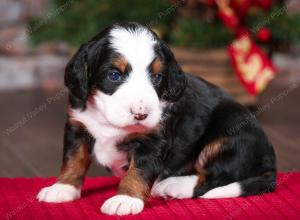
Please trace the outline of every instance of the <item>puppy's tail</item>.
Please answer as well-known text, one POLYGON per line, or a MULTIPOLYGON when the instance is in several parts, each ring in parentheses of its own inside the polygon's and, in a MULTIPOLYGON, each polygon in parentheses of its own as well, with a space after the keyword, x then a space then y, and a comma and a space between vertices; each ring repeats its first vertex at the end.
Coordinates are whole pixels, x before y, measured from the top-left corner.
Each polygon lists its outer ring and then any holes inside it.
POLYGON ((201 196, 199 197, 201 198, 205 198, 209 199, 216 198, 231 198, 235 197, 244 196, 254 195, 266 193, 275 191, 276 185, 276 172, 270 171, 260 176, 248 178, 239 182, 230 183, 230 184, 212 189, 207 192, 201 196))

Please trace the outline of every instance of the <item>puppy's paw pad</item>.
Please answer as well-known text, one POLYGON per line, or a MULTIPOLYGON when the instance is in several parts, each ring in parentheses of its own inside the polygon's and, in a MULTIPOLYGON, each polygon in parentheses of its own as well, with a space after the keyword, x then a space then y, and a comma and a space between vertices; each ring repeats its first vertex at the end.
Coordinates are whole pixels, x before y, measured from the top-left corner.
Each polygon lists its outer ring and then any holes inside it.
POLYGON ((191 198, 193 195, 194 187, 196 186, 197 180, 197 176, 191 175, 193 176, 172 177, 170 177, 166 179, 159 182, 153 186, 151 193, 152 196, 157 197, 162 197, 181 198, 179 199, 187 198, 191 198))
POLYGON ((136 214, 142 211, 144 207, 144 203, 141 199, 132 197, 125 195, 117 195, 113 197, 112 197, 105 201, 101 208, 101 212, 110 215, 120 215, 136 214))
POLYGON ((56 183, 51 186, 43 188, 38 194, 37 197, 38 200, 41 201, 52 203, 56 203, 72 201, 76 199, 80 198, 80 190, 73 186, 68 184, 67 184, 56 183))

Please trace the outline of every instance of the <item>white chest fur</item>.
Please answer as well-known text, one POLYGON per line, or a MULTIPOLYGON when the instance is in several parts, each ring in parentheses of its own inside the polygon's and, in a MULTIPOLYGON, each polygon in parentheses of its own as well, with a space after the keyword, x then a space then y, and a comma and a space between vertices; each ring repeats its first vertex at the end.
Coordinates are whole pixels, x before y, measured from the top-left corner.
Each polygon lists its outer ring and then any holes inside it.
POLYGON ((84 111, 76 110, 72 110, 71 115, 73 119, 80 122, 84 124, 90 133, 95 139, 94 151, 93 151, 96 158, 99 163, 104 166, 109 167, 113 171, 115 175, 119 176, 123 174, 122 166, 123 167, 128 164, 127 157, 127 153, 119 151, 116 147, 116 144, 126 136, 126 133, 122 130, 112 126, 106 122, 107 121, 101 112, 92 106, 88 106, 84 111))

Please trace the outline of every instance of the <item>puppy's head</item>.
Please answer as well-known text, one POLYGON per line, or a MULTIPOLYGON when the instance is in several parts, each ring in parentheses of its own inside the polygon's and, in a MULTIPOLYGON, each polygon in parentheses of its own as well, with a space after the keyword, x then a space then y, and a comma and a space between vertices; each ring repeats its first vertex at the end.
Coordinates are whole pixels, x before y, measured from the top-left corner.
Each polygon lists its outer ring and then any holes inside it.
POLYGON ((82 45, 67 65, 65 77, 65 85, 70 89, 70 96, 73 103, 72 108, 85 108, 91 99, 94 107, 99 109, 109 123, 117 127, 125 127, 137 125, 141 125, 147 128, 153 128, 161 121, 163 107, 166 102, 175 102, 180 96, 185 87, 185 77, 169 48, 157 36, 157 35, 145 26, 137 23, 127 23, 125 24, 116 24, 106 29, 84 45, 82 45))

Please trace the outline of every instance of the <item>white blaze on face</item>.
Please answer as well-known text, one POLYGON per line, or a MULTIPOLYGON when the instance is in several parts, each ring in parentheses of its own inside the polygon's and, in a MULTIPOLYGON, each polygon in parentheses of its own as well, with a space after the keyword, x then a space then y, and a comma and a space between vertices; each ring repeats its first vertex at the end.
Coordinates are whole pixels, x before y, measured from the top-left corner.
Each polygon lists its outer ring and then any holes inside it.
POLYGON ((156 43, 151 33, 147 30, 142 28, 135 31, 125 29, 120 27, 112 30, 110 34, 111 36, 111 44, 113 49, 124 57, 130 65, 132 69, 126 81, 111 95, 107 95, 99 91, 95 98, 96 104, 100 107, 108 121, 115 126, 122 127, 133 125, 139 122, 140 124, 149 128, 155 127, 160 121, 162 111, 158 96, 151 82, 147 68, 155 58, 154 47, 156 43), (140 121, 135 121, 133 113, 148 114, 147 118, 140 121))

